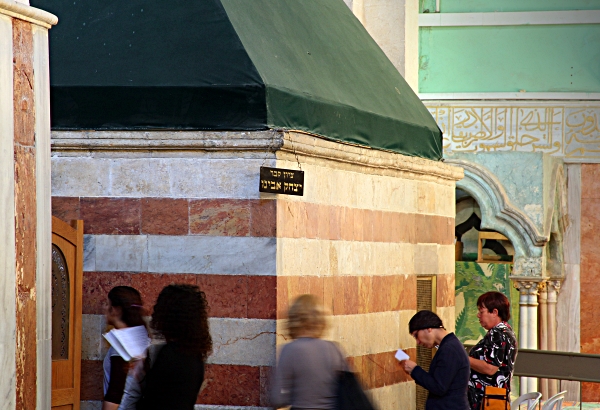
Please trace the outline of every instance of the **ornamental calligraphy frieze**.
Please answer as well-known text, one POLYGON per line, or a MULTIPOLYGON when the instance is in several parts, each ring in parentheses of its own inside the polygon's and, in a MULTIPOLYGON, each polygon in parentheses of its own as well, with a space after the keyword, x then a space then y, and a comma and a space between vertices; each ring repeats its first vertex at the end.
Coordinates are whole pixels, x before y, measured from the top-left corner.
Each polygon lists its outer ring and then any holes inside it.
POLYGON ((461 101, 454 102, 424 101, 427 107, 444 133, 444 152, 479 152, 502 151, 541 152, 563 157, 567 161, 575 162, 579 161, 600 160, 600 103, 593 102, 589 104, 550 102, 520 102, 508 103, 504 101, 469 102, 461 101))

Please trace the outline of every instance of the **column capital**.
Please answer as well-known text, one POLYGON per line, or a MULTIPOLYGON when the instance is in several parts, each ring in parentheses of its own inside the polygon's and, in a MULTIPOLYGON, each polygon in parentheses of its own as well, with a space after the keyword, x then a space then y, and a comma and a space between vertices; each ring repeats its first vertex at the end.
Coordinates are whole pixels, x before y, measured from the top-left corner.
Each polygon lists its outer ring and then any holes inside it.
POLYGON ((514 283, 515 288, 517 288, 521 295, 538 295, 540 290, 545 286, 544 282, 540 279, 532 278, 524 277, 526 278, 520 277, 511 277, 514 283))
POLYGON ((559 293, 563 282, 564 278, 550 278, 546 281, 549 289, 549 290, 553 290, 557 293, 559 293))

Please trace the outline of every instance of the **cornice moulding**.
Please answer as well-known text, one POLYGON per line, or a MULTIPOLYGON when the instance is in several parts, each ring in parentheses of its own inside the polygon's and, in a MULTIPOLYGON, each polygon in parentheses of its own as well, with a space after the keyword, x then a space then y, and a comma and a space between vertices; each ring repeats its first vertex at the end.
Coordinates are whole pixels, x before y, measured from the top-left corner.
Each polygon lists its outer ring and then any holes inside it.
POLYGON ((281 152, 319 159, 367 167, 379 174, 388 171, 407 173, 419 176, 431 177, 435 179, 442 179, 454 182, 463 178, 464 174, 462 168, 448 165, 443 162, 403 155, 395 152, 387 151, 329 140, 311 135, 298 132, 287 132, 281 152))
POLYGON ((432 179, 441 179, 453 182, 461 179, 464 175, 462 168, 431 160, 403 155, 398 153, 329 140, 322 137, 294 131, 289 132, 270 130, 264 131, 235 132, 231 131, 216 132, 210 131, 52 131, 52 152, 125 151, 264 151, 278 152, 280 157, 288 155, 293 158, 297 155, 318 160, 327 160, 349 165, 366 167, 373 173, 381 174, 393 172, 404 172, 432 179))
POLYGON ((8 16, 27 21, 46 28, 50 28, 58 23, 58 17, 43 10, 39 9, 10 0, 0 0, 0 14, 8 15, 8 16))

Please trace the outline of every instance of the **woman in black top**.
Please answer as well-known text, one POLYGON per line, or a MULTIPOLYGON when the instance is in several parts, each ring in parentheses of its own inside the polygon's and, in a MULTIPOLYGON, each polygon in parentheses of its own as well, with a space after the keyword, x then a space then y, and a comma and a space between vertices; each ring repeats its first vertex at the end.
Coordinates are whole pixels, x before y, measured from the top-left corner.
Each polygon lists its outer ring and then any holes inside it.
POLYGON ((431 311, 423 310, 414 315, 409 324, 409 330, 412 336, 417 340, 417 344, 429 348, 437 347, 438 349, 430 365, 429 373, 410 360, 403 361, 403 368, 417 383, 429 391, 428 398, 426 402, 426 410, 467 410, 469 406, 467 395, 467 387, 469 376, 469 359, 463 346, 455 335, 446 331, 440 318, 431 311))
POLYGON ((156 354, 149 354, 145 364, 146 372, 145 379, 141 382, 144 386, 141 398, 137 405, 137 410, 192 410, 204 378, 204 363, 212 348, 212 343, 208 323, 208 307, 205 295, 197 286, 178 284, 166 286, 161 292, 155 305, 151 323, 151 327, 162 335, 166 342, 156 354))
POLYGON ((517 353, 517 341, 511 326, 507 323, 510 318, 510 304, 508 299, 503 293, 493 291, 482 294, 477 301, 478 312, 477 316, 482 327, 489 332, 471 349, 469 356, 471 371, 468 388, 468 396, 471 409, 476 410, 480 408, 486 386, 505 388, 510 393, 512 375, 517 353))

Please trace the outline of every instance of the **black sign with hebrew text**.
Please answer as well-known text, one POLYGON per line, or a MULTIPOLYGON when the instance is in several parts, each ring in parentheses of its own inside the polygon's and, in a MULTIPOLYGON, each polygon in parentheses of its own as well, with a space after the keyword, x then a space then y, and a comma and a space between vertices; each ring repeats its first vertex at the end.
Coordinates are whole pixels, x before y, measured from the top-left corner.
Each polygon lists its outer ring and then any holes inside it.
POLYGON ((260 181, 259 192, 273 193, 291 195, 303 196, 304 180, 304 171, 265 167, 260 167, 260 181))

